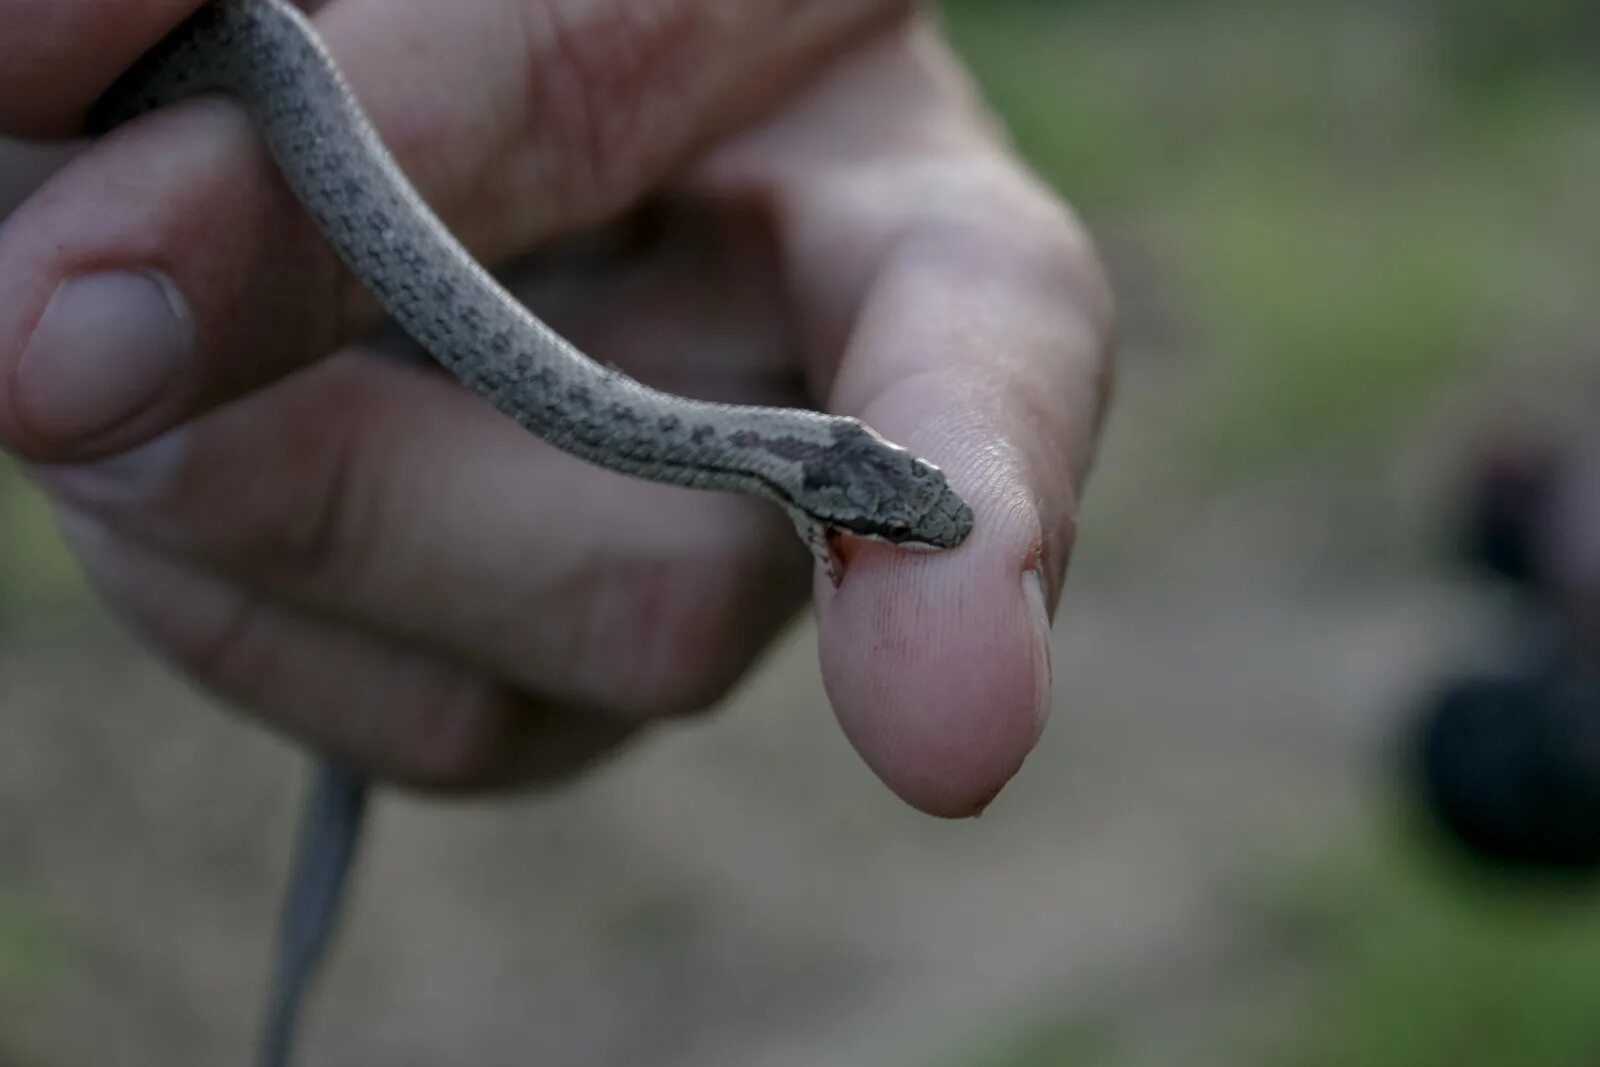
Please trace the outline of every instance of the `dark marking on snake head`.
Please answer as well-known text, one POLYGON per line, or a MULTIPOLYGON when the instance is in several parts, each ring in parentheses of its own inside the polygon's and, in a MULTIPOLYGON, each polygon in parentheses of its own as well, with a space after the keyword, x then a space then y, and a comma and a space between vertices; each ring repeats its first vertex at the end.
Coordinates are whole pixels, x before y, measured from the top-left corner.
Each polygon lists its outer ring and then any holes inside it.
POLYGON ((717 431, 715 427, 707 424, 703 424, 695 427, 691 432, 690 439, 695 444, 704 444, 716 439, 717 431))
POLYGON ((737 431, 729 436, 729 442, 738 447, 761 451, 786 461, 800 463, 817 455, 819 450, 817 443, 790 435, 767 436, 747 429, 737 431))
POLYGON ((681 421, 677 415, 663 415, 657 421, 657 426, 660 431, 664 433, 673 433, 680 429, 681 425, 681 421))
POLYGON ((802 460, 798 502, 814 517, 835 529, 858 536, 911 547, 954 548, 972 531, 973 513, 949 485, 942 471, 887 441, 859 423, 845 423, 832 427, 833 442, 802 460))
POLYGON ((567 398, 574 406, 586 410, 592 410, 594 404, 591 391, 586 386, 573 386, 567 390, 567 398))

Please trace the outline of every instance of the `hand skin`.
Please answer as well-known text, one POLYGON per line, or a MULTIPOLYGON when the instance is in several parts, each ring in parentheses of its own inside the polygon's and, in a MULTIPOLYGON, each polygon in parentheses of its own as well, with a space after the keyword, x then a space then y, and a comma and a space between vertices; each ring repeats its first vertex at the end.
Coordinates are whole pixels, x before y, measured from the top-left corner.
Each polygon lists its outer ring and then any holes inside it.
MULTIPOLYGON (((594 357, 675 393, 848 412, 944 468, 978 513, 975 534, 956 552, 913 555, 866 543, 846 546, 846 581, 833 590, 769 504, 622 479, 552 450, 377 333, 373 307, 315 234, 236 108, 198 100, 145 118, 76 154, 0 226, 0 441, 49 491, 70 541, 103 595, 146 641, 206 685, 311 747, 415 788, 466 790, 554 782, 587 767, 658 720, 714 705, 811 594, 826 690, 849 740, 891 789, 924 812, 956 818, 980 813, 1023 764, 1050 707, 1049 627, 1111 378, 1112 300, 1090 243, 1067 210, 1018 163, 927 14, 894 0, 337 0, 318 9, 317 24, 400 161, 447 223, 539 313, 594 357)), ((0 133, 37 139, 72 135, 107 84, 197 1, 0 0, 0 133)))

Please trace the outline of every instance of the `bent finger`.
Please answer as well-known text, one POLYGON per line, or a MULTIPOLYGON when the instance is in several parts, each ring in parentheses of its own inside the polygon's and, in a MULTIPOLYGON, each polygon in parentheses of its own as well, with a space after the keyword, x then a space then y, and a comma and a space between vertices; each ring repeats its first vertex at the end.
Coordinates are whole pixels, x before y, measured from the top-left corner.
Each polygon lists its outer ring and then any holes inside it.
POLYGON ((836 593, 820 584, 816 592, 824 679, 842 727, 868 764, 904 799, 933 814, 960 816, 978 813, 1012 777, 1039 736, 1050 701, 1049 613, 1058 595, 1111 378, 1112 314, 1109 290, 1089 240, 1062 204, 1011 156, 948 51, 930 28, 921 25, 864 53, 834 72, 788 120, 712 159, 699 181, 718 196, 762 195, 778 207, 797 298, 811 323, 810 373, 832 409, 858 415, 886 436, 941 466, 976 512, 969 542, 950 552, 914 556, 867 544, 851 551, 844 585, 836 593))
POLYGON ((61 510, 62 528, 99 590, 137 633, 203 684, 298 741, 365 772, 417 788, 456 791, 556 782, 579 772, 626 743, 637 728, 614 720, 572 713, 504 687, 466 667, 342 624, 294 610, 125 540, 91 516, 61 510))
MULTIPOLYGON (((372 310, 281 183, 245 120, 234 108, 205 103, 169 109, 113 134, 78 158, 0 228, 0 444, 35 460, 65 461, 115 453, 319 358, 371 323, 372 310)), ((555 234, 588 225, 622 210, 688 154, 905 4, 896 0, 819 0, 731 5, 713 0, 671 0, 643 18, 621 0, 576 6, 528 0, 482 0, 446 5, 410 0, 338 0, 319 9, 316 23, 401 164, 441 217, 481 259, 498 263, 555 234)))
POLYGON ((285 603, 431 649, 531 691, 634 721, 697 710, 724 692, 803 599, 800 557, 776 511, 756 502, 646 483, 592 467, 541 442, 438 376, 376 357, 352 354, 325 363, 137 450, 99 464, 38 471, 54 496, 92 513, 123 536, 200 565, 285 603))
POLYGON ((1088 466, 1106 378, 1107 345, 1081 292, 1075 296, 1061 273, 1005 245, 976 254, 986 234, 913 241, 896 253, 863 312, 840 389, 858 390, 864 419, 942 466, 975 510, 976 524, 968 543, 950 553, 916 558, 864 545, 850 561, 850 577, 836 593, 818 592, 823 672, 842 727, 865 759, 900 795, 924 810, 943 815, 975 815, 1012 779, 1041 733, 1051 700, 1049 619, 1071 549, 1081 488, 1088 466))

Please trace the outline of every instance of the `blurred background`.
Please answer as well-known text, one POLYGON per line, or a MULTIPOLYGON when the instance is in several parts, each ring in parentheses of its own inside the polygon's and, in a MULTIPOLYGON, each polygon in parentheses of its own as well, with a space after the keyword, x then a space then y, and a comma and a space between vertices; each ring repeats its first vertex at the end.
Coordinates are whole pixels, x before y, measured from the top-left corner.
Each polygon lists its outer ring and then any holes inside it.
MULTIPOLYGON (((1399 768, 1421 706, 1446 677, 1498 655, 1512 595, 1457 558, 1473 457, 1505 435, 1562 443, 1588 429, 1600 384, 1600 209, 1600 8, 1583 1, 951 0, 951 29, 1030 159, 1071 199, 1102 243, 1123 302, 1122 387, 1055 636, 1057 707, 1045 742, 1014 785, 977 824, 943 825, 905 811, 862 767, 834 726, 818 684, 813 634, 801 623, 717 718, 669 732, 562 795, 495 805, 426 806, 387 796, 378 806, 344 941, 310 1020, 305 1063, 1005 1067, 1157 1065, 1575 1067, 1600 1063, 1600 895, 1582 880, 1515 877, 1470 862, 1414 811, 1399 768)), ((74 575, 37 497, 0 460, 0 1066, 239 1063, 250 1042, 306 764, 278 740, 215 710, 123 637, 74 575)))

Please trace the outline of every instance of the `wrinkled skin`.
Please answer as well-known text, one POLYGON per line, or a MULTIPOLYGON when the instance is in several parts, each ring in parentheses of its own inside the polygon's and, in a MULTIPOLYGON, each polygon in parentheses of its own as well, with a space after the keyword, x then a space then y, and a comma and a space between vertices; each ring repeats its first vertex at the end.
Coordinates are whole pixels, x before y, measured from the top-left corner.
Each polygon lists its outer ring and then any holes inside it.
MULTIPOLYGON (((305 743, 401 783, 458 790, 555 781, 593 763, 659 719, 712 705, 812 594, 825 683, 842 726, 867 763, 908 803, 945 817, 978 813, 1016 772, 1041 730, 1052 688, 1047 637, 1110 377, 1111 301, 1090 245, 1068 212, 1017 163, 927 16, 879 0, 337 0, 320 8, 317 23, 404 166, 450 226, 545 318, 594 356, 674 393, 852 413, 943 469, 977 514, 973 535, 958 553, 913 553, 847 540, 840 589, 814 573, 780 512, 758 502, 649 485, 590 468, 524 434, 440 376, 406 359, 294 204, 239 113, 212 101, 182 106, 114 133, 43 182, 0 227, 0 441, 52 495, 71 543, 107 600, 145 640, 210 687, 305 743)), ((0 0, 0 106, 0 133, 29 138, 69 137, 116 74, 194 6, 195 1, 0 0)))

